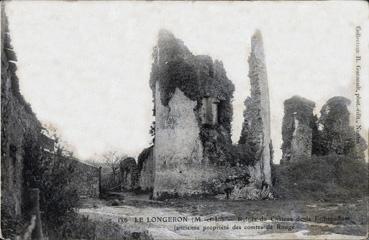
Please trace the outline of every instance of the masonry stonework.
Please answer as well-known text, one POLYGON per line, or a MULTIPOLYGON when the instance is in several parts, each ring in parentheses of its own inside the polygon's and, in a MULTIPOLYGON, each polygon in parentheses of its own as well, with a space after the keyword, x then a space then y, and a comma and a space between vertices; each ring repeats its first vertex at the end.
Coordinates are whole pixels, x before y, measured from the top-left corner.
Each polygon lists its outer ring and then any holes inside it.
POLYGON ((10 34, 8 29, 6 17, 2 10, 1 43, 1 134, 1 193, 2 222, 6 222, 3 218, 12 219, 21 217, 22 213, 22 205, 25 199, 23 182, 23 172, 24 162, 28 160, 24 156, 24 147, 26 140, 26 135, 35 141, 39 138, 41 131, 41 125, 32 111, 29 105, 24 99, 19 90, 19 81, 16 74, 16 64, 17 58, 10 41, 10 34))
POLYGON ((203 184, 209 182, 217 176, 216 171, 210 171, 211 166, 224 165, 227 161, 227 145, 231 146, 230 124, 232 117, 231 99, 235 88, 227 77, 221 62, 202 55, 196 56, 191 53, 181 40, 175 38, 170 32, 163 30, 159 34, 159 40, 157 45, 154 49, 154 62, 152 68, 150 83, 153 93, 155 105, 155 140, 153 152, 154 166, 154 199, 169 196, 179 196, 209 194, 209 189, 203 184))
POLYGON ((251 96, 246 99, 245 103, 246 109, 244 113, 244 120, 243 127, 239 143, 247 148, 251 148, 252 156, 251 156, 254 160, 254 165, 249 167, 253 178, 271 185, 271 170, 270 166, 272 157, 271 150, 270 123, 270 112, 269 93, 267 75, 263 45, 262 34, 257 30, 251 39, 251 53, 248 60, 249 64, 249 74, 251 89, 251 96))
POLYGON ((284 102, 284 116, 282 126, 282 136, 283 140, 282 149, 282 155, 281 164, 292 162, 300 161, 311 157, 312 151, 312 138, 313 110, 315 106, 315 103, 307 99, 297 96, 293 96, 292 98, 288 99, 284 102))
POLYGON ((153 154, 153 160, 154 184, 153 197, 157 199, 162 198, 224 193, 223 185, 228 182, 232 182, 235 192, 238 185, 238 193, 230 196, 235 199, 242 198, 254 199, 267 198, 271 196, 268 188, 271 184, 270 168, 271 156, 269 95, 261 35, 258 31, 252 38, 252 52, 249 59, 252 90, 245 119, 250 125, 244 129, 246 138, 244 143, 250 145, 257 145, 253 155, 243 153, 250 149, 245 150, 233 144, 231 139, 232 103, 234 86, 227 76, 221 61, 213 60, 208 56, 200 55, 196 56, 191 53, 181 40, 177 39, 170 32, 163 30, 159 34, 158 44, 154 49, 150 85, 153 92, 154 101, 155 131, 153 154))
MULTIPOLYGON (((33 164, 42 164, 44 161, 50 163, 45 168, 51 170, 53 164, 60 162, 65 165, 70 160, 61 159, 53 153, 54 142, 43 135, 43 129, 42 125, 32 110, 30 104, 26 102, 21 93, 19 87, 19 81, 16 73, 17 67, 16 65, 17 59, 15 52, 11 44, 9 31, 6 17, 3 8, 1 10, 1 61, 1 217, 2 233, 6 236, 12 236, 15 234, 14 230, 19 222, 24 221, 28 213, 27 205, 31 201, 30 196, 30 189, 35 180, 32 170, 38 169, 33 164)), ((99 194, 98 169, 86 165, 76 160, 71 160, 74 170, 72 178, 67 181, 73 185, 77 186, 80 196, 85 195, 89 197, 97 197, 99 194)))
POLYGON ((122 191, 123 190, 127 190, 129 191, 133 190, 137 190, 139 187, 139 171, 136 162, 134 158, 129 157, 124 159, 119 163, 120 170, 121 186, 122 191))
POLYGON ((74 171, 70 183, 75 186, 76 186, 77 192, 80 198, 98 198, 100 195, 100 169, 82 162, 76 159, 63 159, 63 161, 71 163, 71 167, 73 167, 74 171))
MULTIPOLYGON (((193 110, 197 103, 187 98, 181 90, 176 89, 174 94, 167 107, 162 105, 159 100, 156 106, 156 131, 154 152, 155 166, 155 175, 154 196, 158 196, 162 193, 183 195, 190 194, 196 194, 202 187, 198 185, 202 182, 198 181, 198 177, 206 174, 202 170, 203 150, 203 146, 199 135, 200 131, 196 117, 193 110)), ((159 87, 157 87, 156 95, 160 97, 159 87)))
POLYGON ((153 151, 153 146, 150 147, 145 149, 144 149, 140 155, 138 157, 138 161, 139 181, 139 186, 142 191, 152 191, 154 186, 154 172, 153 151))

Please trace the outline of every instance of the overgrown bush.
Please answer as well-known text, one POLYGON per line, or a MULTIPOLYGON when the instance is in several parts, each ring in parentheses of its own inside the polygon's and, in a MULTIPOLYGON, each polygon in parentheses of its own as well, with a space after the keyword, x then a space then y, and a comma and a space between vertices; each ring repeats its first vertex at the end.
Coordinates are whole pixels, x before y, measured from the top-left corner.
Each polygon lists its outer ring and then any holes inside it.
POLYGON ((325 156, 314 156, 310 159, 283 165, 273 165, 274 182, 274 187, 277 197, 287 199, 305 199, 326 200, 337 199, 360 198, 368 195, 368 164, 346 156, 333 154, 325 156))
MULTIPOLYGON (((41 142, 36 138, 30 134, 25 135, 24 156, 25 162, 24 171, 24 177, 26 188, 38 188, 40 191, 40 209, 42 212, 42 219, 48 229, 56 229, 64 222, 76 216, 74 210, 78 205, 79 199, 76 187, 68 183, 69 182, 75 169, 67 162, 62 160, 61 151, 56 154, 47 153, 43 151, 41 142)), ((25 208, 27 213, 27 205, 26 203, 25 208)))

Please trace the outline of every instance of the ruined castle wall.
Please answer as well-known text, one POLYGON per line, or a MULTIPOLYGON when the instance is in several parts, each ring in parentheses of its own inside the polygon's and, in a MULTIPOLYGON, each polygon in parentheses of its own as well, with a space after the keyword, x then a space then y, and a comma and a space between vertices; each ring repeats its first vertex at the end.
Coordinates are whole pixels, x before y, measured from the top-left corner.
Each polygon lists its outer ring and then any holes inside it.
MULTIPOLYGON (((154 198, 159 198, 167 194, 180 196, 202 194, 205 190, 201 185, 203 181, 209 181, 212 175, 205 167, 203 162, 203 146, 199 136, 200 130, 197 118, 194 111, 197 102, 190 100, 181 90, 177 89, 169 102, 168 106, 162 105, 160 101, 156 101, 156 129, 154 153, 155 171, 154 198)), ((158 83, 156 89, 156 99, 160 99, 160 93, 158 83)))
POLYGON ((149 191, 153 190, 154 186, 154 173, 153 146, 149 148, 148 148, 143 151, 138 158, 139 178, 139 185, 142 191, 149 191), (141 154, 143 155, 145 156, 141 156, 141 154))
POLYGON ((358 159, 365 160, 365 151, 367 148, 366 142, 358 132, 355 133, 353 126, 350 125, 350 115, 349 106, 351 102, 349 99, 341 96, 336 96, 329 99, 322 107, 320 111, 320 116, 318 123, 320 127, 319 131, 314 132, 313 142, 315 154, 321 155, 325 155, 333 153, 338 154, 351 155, 358 159))
POLYGON ((295 96, 284 101, 284 116, 282 126, 282 136, 283 140, 282 149, 282 156, 281 163, 295 162, 306 159, 311 157, 312 151, 312 132, 313 110, 315 106, 315 103, 302 97, 295 96))
POLYGON ((246 147, 252 146, 254 165, 248 168, 257 181, 264 181, 271 186, 271 153, 270 110, 269 93, 267 75, 263 45, 261 33, 258 30, 253 36, 251 40, 251 53, 248 60, 249 64, 249 74, 251 89, 251 96, 245 101, 246 109, 244 115, 245 120, 242 131, 239 143, 246 147))
POLYGON ((129 191, 133 190, 137 190, 139 187, 139 171, 138 167, 134 158, 129 157, 125 159, 121 161, 120 160, 119 166, 120 164, 120 173, 121 189, 124 190, 129 190, 129 191))
POLYGON ((72 188, 77 190, 79 197, 84 198, 98 198, 100 194, 100 170, 98 167, 92 166, 83 162, 82 162, 75 158, 60 155, 50 152, 43 151, 43 155, 50 160, 51 165, 58 165, 60 168, 63 167, 73 168, 73 172, 70 176, 68 184, 72 188))
MULTIPOLYGON (((26 181, 26 177, 30 176, 29 169, 25 171, 26 165, 34 161, 30 148, 36 151, 48 148, 41 140, 42 136, 41 132, 42 128, 41 124, 32 110, 29 103, 24 100, 19 88, 19 81, 16 74, 17 66, 16 67, 17 58, 10 41, 10 36, 7 25, 7 20, 2 8, 1 43, 1 219, 4 235, 10 235, 14 233, 5 231, 15 229, 14 223, 22 219, 26 213, 21 211, 28 199, 26 181), (36 145, 42 149, 36 149, 36 145)), ((76 167, 75 178, 71 179, 81 192, 92 193, 90 189, 96 187, 96 175, 90 167, 79 162, 75 162, 76 167)), ((94 188, 94 196, 98 195, 94 188)), ((36 156, 39 153, 34 152, 36 156)), ((55 159, 54 155, 51 159, 55 159)))
POLYGON ((312 130, 310 126, 300 123, 298 119, 295 118, 294 125, 294 131, 292 136, 291 149, 291 160, 294 161, 298 159, 310 158, 312 151, 312 130))
POLYGON ((139 183, 141 190, 148 191, 148 190, 152 190, 154 186, 154 182, 153 163, 153 156, 151 156, 150 159, 149 159, 143 163, 143 167, 141 172, 140 173, 140 178, 139 183))
POLYGON ((251 57, 249 61, 250 62, 250 66, 254 71, 253 73, 251 69, 250 75, 251 81, 257 82, 259 86, 255 86, 255 95, 251 95, 260 102, 260 115, 263 127, 261 135, 263 139, 263 143, 261 161, 262 170, 264 177, 265 182, 271 185, 271 169, 270 165, 271 163, 270 146, 271 142, 270 131, 270 110, 269 93, 267 76, 264 53, 263 44, 260 32, 257 32, 252 39, 252 49, 254 49, 255 58, 251 57), (259 87, 259 92, 257 89, 259 87))
MULTIPOLYGON (((233 160, 233 148, 231 139, 232 103, 234 85, 227 77, 226 72, 221 61, 215 60, 208 56, 198 55, 193 55, 180 39, 175 38, 173 34, 165 30, 160 30, 158 42, 153 54, 154 60, 150 80, 150 86, 153 92, 155 108, 154 113, 155 117, 154 158, 154 198, 191 195, 215 193, 215 188, 209 187, 214 179, 219 176, 221 166, 237 165, 233 160)), ((224 178, 227 178, 226 173, 222 172, 224 178)))
POLYGON ((5 17, 2 11, 1 42, 1 132, 1 196, 2 220, 20 217, 22 213, 22 204, 24 200, 23 191, 23 176, 24 156, 25 135, 28 134, 36 139, 39 135, 41 130, 41 126, 28 104, 25 101, 19 91, 19 82, 16 73, 16 57, 10 42, 10 38, 5 17))
POLYGON ((25 110, 24 106, 14 94, 12 93, 11 86, 12 77, 5 73, 4 85, 5 89, 2 89, 2 132, 1 161, 2 209, 5 209, 5 215, 9 211, 10 216, 20 216, 23 199, 23 175, 24 157, 25 134, 29 133, 31 135, 37 136, 40 132, 40 125, 34 115, 25 110))
POLYGON ((82 198, 98 198, 100 194, 100 188, 99 190, 100 182, 100 169, 96 167, 87 164, 74 159, 67 158, 62 160, 69 161, 74 170, 70 183, 72 186, 76 186, 77 191, 78 195, 82 198))

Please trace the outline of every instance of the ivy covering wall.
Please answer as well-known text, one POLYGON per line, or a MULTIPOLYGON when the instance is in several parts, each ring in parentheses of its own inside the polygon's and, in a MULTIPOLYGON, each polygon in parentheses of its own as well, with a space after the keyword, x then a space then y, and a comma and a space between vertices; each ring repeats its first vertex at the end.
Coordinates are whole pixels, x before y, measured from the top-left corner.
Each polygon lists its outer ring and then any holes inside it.
POLYGON ((150 79, 150 86, 153 92, 154 103, 159 100, 154 97, 157 82, 159 84, 160 100, 162 105, 167 106, 174 93, 176 88, 180 89, 190 100, 197 101, 197 105, 194 110, 198 119, 201 131, 200 134, 204 147, 204 154, 214 163, 225 163, 230 158, 232 145, 231 136, 231 124, 233 112, 232 103, 234 89, 234 85, 228 78, 222 62, 217 60, 213 61, 211 57, 203 55, 196 56, 191 53, 181 40, 175 38, 173 34, 165 30, 160 30, 158 43, 153 50, 153 61, 150 79), (219 100, 218 107, 218 124, 205 126, 201 125, 200 115, 201 101, 204 97, 211 97, 219 100))

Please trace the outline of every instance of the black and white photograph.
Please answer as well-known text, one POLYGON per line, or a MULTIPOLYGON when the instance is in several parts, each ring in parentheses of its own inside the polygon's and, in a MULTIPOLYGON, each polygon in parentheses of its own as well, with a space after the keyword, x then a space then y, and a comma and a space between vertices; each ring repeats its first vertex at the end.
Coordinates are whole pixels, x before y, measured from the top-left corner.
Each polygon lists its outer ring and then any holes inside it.
POLYGON ((368 239, 368 140, 369 118, 369 7, 367 1, 152 1, 78 0, 32 1, 9 0, 1 2, 1 216, 0 240, 145 240, 312 239, 337 240, 368 239))

